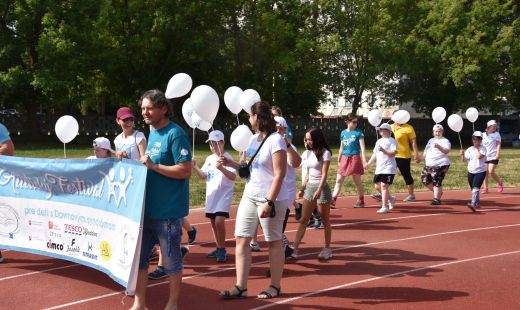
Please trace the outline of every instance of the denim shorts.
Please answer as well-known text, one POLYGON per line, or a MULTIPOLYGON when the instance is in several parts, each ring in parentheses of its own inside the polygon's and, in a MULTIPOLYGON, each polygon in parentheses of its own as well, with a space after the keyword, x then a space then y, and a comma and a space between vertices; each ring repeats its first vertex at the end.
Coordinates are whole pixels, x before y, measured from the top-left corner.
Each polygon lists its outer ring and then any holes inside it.
MULTIPOLYGON (((331 193, 330 188, 327 183, 325 183, 322 189, 320 197, 317 199, 316 203, 320 205, 326 204, 332 201, 332 197, 331 193)), ((313 201, 313 197, 319 186, 319 183, 308 183, 304 192, 304 196, 303 198, 308 201, 313 201)))
POLYGON ((155 245, 159 244, 163 260, 163 264, 165 272, 170 275, 182 271, 183 267, 182 257, 180 247, 183 218, 163 220, 150 219, 145 217, 143 223, 143 228, 141 250, 139 269, 147 269, 149 265, 149 258, 155 245))

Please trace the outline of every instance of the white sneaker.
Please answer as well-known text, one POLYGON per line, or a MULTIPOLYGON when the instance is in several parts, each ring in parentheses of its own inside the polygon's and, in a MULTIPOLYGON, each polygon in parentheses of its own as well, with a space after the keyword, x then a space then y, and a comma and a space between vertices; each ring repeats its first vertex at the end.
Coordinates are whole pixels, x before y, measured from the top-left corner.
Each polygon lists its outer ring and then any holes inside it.
POLYGON ((384 206, 383 206, 376 212, 380 214, 387 213, 390 211, 388 207, 384 206))
POLYGON ((412 194, 407 196, 402 200, 405 202, 412 202, 416 200, 416 198, 414 194, 412 194))
POLYGON ((319 254, 318 253, 318 258, 321 259, 327 260, 332 258, 333 257, 332 252, 333 251, 329 248, 323 248, 319 254))
POLYGON ((388 209, 391 210, 394 208, 396 200, 395 196, 391 196, 389 199, 388 204, 388 209))
POLYGON ((251 250, 254 252, 261 252, 261 248, 260 248, 259 244, 255 243, 250 243, 251 250))

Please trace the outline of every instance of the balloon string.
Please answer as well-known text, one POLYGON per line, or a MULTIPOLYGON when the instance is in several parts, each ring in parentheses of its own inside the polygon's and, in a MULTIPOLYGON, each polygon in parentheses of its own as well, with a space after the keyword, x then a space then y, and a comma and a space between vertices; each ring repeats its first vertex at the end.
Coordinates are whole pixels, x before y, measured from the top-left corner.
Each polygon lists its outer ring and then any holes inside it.
POLYGON ((475 132, 475 128, 474 121, 472 124, 473 128, 473 132, 475 132))
POLYGON ((195 137, 195 128, 191 129, 193 130, 192 133, 192 141, 193 139, 192 146, 192 158, 194 157, 194 153, 195 137))
POLYGON ((64 158, 68 158, 66 156, 66 145, 64 142, 64 158))
POLYGON ((463 148, 460 135, 460 132, 458 132, 458 135, 461 149, 462 151, 463 148))
POLYGON ((237 122, 238 127, 240 124, 238 114, 236 114, 237 122))

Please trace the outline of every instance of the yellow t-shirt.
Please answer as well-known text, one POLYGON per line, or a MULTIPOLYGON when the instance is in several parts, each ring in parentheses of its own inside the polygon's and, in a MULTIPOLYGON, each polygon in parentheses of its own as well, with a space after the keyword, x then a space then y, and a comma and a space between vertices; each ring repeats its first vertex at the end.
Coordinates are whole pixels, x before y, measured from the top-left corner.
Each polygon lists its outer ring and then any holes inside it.
POLYGON ((391 126, 394 137, 398 145, 398 149, 397 153, 395 157, 398 158, 407 158, 405 159, 411 158, 412 140, 416 138, 416 134, 413 127, 408 124, 402 124, 399 126, 395 123, 391 125, 391 126))

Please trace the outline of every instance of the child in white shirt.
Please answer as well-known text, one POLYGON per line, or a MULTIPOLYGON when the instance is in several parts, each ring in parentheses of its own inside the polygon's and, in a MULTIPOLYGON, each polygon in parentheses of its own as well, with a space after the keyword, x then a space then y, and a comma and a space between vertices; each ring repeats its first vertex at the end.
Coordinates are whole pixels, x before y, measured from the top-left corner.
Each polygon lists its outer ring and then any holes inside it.
POLYGON ((472 191, 472 199, 467 205, 474 213, 480 206, 480 202, 479 195, 481 187, 486 175, 486 156, 487 150, 482 144, 483 136, 480 131, 475 131, 472 136, 472 140, 473 146, 469 147, 465 152, 462 149, 460 152, 461 160, 468 163, 467 167, 468 171, 467 177, 469 185, 472 191))
POLYGON ((224 134, 218 130, 210 132, 208 140, 206 141, 209 145, 212 154, 208 156, 202 168, 198 167, 195 160, 192 161, 194 169, 199 178, 206 180, 206 200, 205 209, 206 215, 211 221, 212 228, 215 238, 216 246, 215 250, 207 254, 207 257, 216 258, 218 263, 227 261, 227 253, 225 247, 226 232, 225 225, 225 219, 229 217, 229 211, 231 206, 236 173, 234 168, 224 166, 219 160, 222 155, 232 161, 231 155, 224 151, 224 134))
POLYGON ((377 141, 370 159, 364 166, 365 170, 376 160, 376 168, 373 181, 375 185, 376 190, 381 193, 382 201, 382 207, 376 212, 381 214, 389 212, 395 206, 395 197, 391 195, 389 188, 393 181, 397 168, 395 157, 397 150, 397 143, 395 139, 391 137, 391 128, 389 124, 384 123, 379 127, 377 128, 381 136, 377 141))
POLYGON ((495 172, 500 158, 501 142, 501 138, 500 134, 497 130, 497 122, 494 120, 489 120, 487 124, 486 132, 483 133, 483 137, 482 144, 486 148, 487 152, 486 156, 487 172, 486 177, 484 181, 484 186, 482 189, 482 193, 488 193, 488 181, 490 176, 497 182, 498 186, 498 192, 503 192, 503 183, 495 172))

